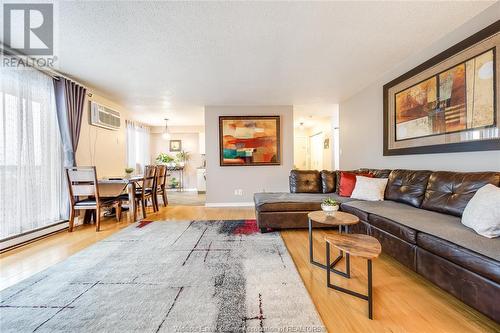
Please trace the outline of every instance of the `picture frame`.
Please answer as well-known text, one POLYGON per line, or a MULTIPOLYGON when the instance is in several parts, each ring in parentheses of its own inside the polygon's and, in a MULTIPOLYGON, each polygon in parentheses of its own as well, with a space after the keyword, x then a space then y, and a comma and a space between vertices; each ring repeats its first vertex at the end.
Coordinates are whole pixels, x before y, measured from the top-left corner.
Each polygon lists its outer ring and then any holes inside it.
POLYGON ((281 131, 280 116, 219 116, 219 144, 220 166, 264 166, 281 165, 281 131))
POLYGON ((500 150, 500 107, 498 83, 500 79, 500 21, 498 21, 433 57, 383 86, 383 156, 397 155, 442 153, 495 150, 500 150))
POLYGON ((324 141, 324 147, 322 148, 326 149, 329 149, 330 147, 330 142, 329 138, 325 138, 324 141))
POLYGON ((170 140, 169 143, 169 151, 172 152, 181 152, 182 150, 182 141, 180 140, 170 140))

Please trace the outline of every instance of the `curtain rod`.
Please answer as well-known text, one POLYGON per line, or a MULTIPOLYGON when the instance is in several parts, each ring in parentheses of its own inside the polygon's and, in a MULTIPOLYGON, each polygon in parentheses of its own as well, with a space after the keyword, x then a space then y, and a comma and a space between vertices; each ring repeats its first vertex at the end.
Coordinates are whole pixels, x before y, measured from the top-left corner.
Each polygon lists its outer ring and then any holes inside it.
MULTIPOLYGON (((52 68, 43 68, 35 65, 31 65, 37 63, 33 60, 28 66, 56 80, 60 80, 62 78, 72 81, 84 87, 87 91, 87 96, 92 97, 92 93, 88 92, 89 88, 85 85, 72 78, 65 75, 52 68)), ((25 57, 29 59, 34 59, 20 52, 14 50, 2 42, 0 42, 0 52, 2 55, 6 55, 10 57, 14 57, 23 61, 22 57, 25 57)))

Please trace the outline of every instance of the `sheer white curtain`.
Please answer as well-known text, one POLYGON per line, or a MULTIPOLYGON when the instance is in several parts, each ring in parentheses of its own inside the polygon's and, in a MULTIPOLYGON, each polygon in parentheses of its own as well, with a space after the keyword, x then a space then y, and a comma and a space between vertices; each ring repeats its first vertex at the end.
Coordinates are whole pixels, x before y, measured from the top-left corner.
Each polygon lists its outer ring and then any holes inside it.
POLYGON ((63 180, 62 148, 55 107, 53 82, 51 78, 33 69, 12 69, 1 67, 0 73, 0 239, 8 238, 28 231, 49 225, 60 220, 64 217, 65 184, 63 180))
POLYGON ((150 128, 146 126, 130 121, 126 121, 127 153, 127 166, 135 169, 135 172, 140 173, 144 172, 144 166, 150 164, 150 128))

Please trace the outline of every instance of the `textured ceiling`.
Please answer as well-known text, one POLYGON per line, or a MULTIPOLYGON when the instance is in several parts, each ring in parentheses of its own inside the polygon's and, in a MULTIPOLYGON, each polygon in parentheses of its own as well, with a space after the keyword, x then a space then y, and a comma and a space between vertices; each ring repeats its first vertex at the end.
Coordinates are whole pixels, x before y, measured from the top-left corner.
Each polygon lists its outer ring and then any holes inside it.
POLYGON ((396 64, 450 32, 489 6, 492 2, 228 2, 65 2, 58 2, 56 17, 59 32, 58 51, 60 70, 100 90, 133 112, 135 119, 162 126, 165 115, 172 119, 171 125, 197 125, 203 123, 203 105, 259 104, 263 105, 316 104, 329 104, 336 103, 360 90, 396 64))

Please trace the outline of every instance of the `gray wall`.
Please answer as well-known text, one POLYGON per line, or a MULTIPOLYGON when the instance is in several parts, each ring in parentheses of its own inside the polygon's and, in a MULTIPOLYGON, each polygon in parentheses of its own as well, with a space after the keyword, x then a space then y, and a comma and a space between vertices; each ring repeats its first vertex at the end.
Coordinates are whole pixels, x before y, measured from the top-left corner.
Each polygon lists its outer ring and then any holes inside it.
MULTIPOLYGON (((383 156, 383 85, 442 51, 494 22, 500 18, 500 3, 496 3, 485 11, 426 49, 416 54, 402 63, 369 86, 350 98, 340 103, 340 169, 347 169, 363 167, 384 168, 400 168, 467 171, 500 170, 500 151, 456 153, 392 156, 383 156)), ((497 85, 497 94, 500 94, 500 85, 497 85)))
POLYGON ((288 176, 293 164, 293 106, 205 106, 206 149, 207 171, 207 204, 232 204, 253 202, 253 194, 257 192, 288 191, 288 176), (281 132, 282 164, 278 166, 235 166, 221 167, 219 161, 219 131, 218 126, 219 116, 226 116, 281 115, 281 132), (243 189, 243 196, 238 196, 234 194, 234 189, 243 189))

